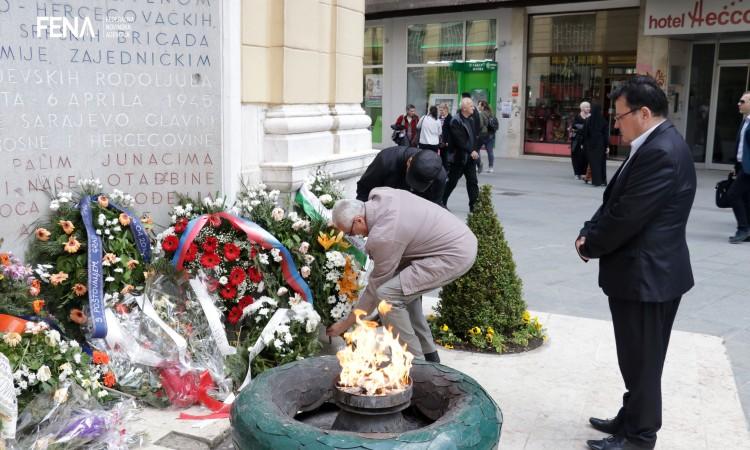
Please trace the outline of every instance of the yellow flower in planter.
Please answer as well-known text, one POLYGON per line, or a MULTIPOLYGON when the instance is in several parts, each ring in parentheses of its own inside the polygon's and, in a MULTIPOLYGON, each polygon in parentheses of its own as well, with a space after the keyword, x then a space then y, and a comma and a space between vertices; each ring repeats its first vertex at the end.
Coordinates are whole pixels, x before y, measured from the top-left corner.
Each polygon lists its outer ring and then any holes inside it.
POLYGON ((445 344, 444 347, 446 349, 453 349, 454 347, 453 345, 449 344, 445 344))
POLYGON ((541 331, 543 326, 542 325, 538 320, 538 318, 536 317, 534 317, 532 323, 534 327, 537 331, 541 331))
POLYGON ((445 332, 451 331, 450 330, 450 328, 446 325, 448 324, 444 324, 440 327, 440 331, 445 332))
POLYGON ((473 336, 476 335, 482 334, 482 332, 481 328, 475 326, 469 330, 469 334, 473 336))
POLYGON ((522 318, 524 323, 527 324, 529 323, 531 318, 530 314, 528 310, 527 310, 523 312, 522 318))

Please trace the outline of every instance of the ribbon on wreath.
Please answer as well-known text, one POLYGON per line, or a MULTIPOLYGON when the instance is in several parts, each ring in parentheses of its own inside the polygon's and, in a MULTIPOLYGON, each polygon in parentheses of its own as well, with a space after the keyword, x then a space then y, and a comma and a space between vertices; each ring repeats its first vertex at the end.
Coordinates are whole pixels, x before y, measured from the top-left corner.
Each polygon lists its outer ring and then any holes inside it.
POLYGON ((206 415, 195 415, 183 412, 179 414, 179 419, 184 420, 196 420, 221 419, 229 417, 234 397, 231 393, 224 402, 215 399, 209 395, 209 391, 214 387, 214 382, 208 371, 203 371, 199 378, 197 397, 199 403, 211 411, 211 413, 206 415))
MULTIPOLYGON (((295 201, 303 210, 307 216, 315 220, 323 220, 327 224, 331 223, 332 219, 332 210, 325 207, 316 195, 303 183, 303 184, 297 192, 295 196, 295 201)), ((347 235, 346 240, 352 245, 344 251, 352 256, 364 268, 367 264, 368 258, 364 250, 365 241, 360 237, 347 235)))
POLYGON ((191 220, 180 238, 178 247, 171 262, 177 269, 182 270, 185 256, 190 244, 194 241, 200 231, 212 217, 216 217, 225 219, 238 229, 245 233, 250 241, 257 243, 265 250, 276 248, 281 252, 282 256, 281 268, 285 281, 294 291, 298 293, 308 302, 313 303, 313 297, 309 287, 300 274, 287 248, 275 237, 256 223, 231 214, 226 212, 202 215, 191 220))
MULTIPOLYGON (((79 210, 85 227, 87 238, 87 255, 88 263, 87 276, 88 280, 87 285, 88 291, 89 307, 93 322, 92 338, 104 338, 107 333, 107 324, 105 316, 105 306, 103 296, 103 275, 102 262, 103 244, 100 236, 96 234, 93 219, 93 212, 90 203, 98 200, 99 195, 91 195, 82 197, 79 203, 79 210)), ((127 214, 130 219, 129 227, 134 237, 135 245, 145 262, 150 262, 151 256, 150 242, 144 227, 138 218, 126 209, 111 202, 108 208, 127 214)))

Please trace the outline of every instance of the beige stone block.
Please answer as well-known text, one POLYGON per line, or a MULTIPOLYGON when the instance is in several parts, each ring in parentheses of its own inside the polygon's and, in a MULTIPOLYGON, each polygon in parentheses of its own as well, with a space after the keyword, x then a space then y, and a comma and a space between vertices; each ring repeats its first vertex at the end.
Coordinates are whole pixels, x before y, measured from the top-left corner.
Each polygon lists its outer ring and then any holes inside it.
MULTIPOLYGON (((306 50, 319 50, 318 30, 320 19, 319 15, 320 11, 320 4, 318 0, 283 0, 284 17, 283 46, 306 50)), ((282 0, 274 0, 281 4, 282 0)))
POLYGON ((282 45, 283 31, 283 3, 278 0, 242 0, 242 44, 269 47, 282 45))
POLYGON ((279 103, 281 99, 281 80, 278 75, 282 70, 282 53, 280 47, 271 48, 242 45, 242 101, 246 103, 279 103))
POLYGON ((335 95, 335 103, 361 103, 363 94, 362 80, 363 74, 363 58, 337 53, 335 55, 335 84, 336 88, 335 95))
POLYGON ((317 70, 319 74, 318 95, 318 102, 323 103, 335 103, 335 80, 333 77, 334 71, 332 70, 333 60, 332 56, 327 53, 318 53, 318 61, 317 70))
POLYGON ((361 57, 363 56, 364 42, 364 14, 340 7, 336 7, 336 11, 337 15, 336 20, 336 52, 348 55, 361 57))
POLYGON ((336 5, 358 12, 363 13, 365 12, 365 0, 336 0, 336 5))
POLYGON ((336 38, 334 32, 333 23, 335 23, 335 17, 336 9, 329 4, 323 3, 322 0, 319 6, 318 41, 318 48, 321 52, 330 53, 335 53, 336 38))
POLYGON ((302 104, 319 103, 320 67, 319 52, 284 47, 283 51, 284 57, 283 82, 283 102, 289 104, 295 103, 302 104))

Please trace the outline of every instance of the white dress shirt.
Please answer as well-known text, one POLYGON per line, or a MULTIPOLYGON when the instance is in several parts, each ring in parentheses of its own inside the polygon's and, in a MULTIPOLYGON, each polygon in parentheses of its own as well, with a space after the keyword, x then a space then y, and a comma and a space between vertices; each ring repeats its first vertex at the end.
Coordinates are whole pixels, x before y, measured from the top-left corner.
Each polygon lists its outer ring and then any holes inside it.
POLYGON ((667 119, 662 119, 662 120, 639 136, 631 142, 631 149, 628 157, 622 167, 624 170, 624 168, 643 144, 654 130, 667 119))
POLYGON ((739 136, 739 140, 737 154, 737 162, 742 163, 743 152, 744 142, 744 137, 750 123, 750 116, 746 116, 744 119, 742 128, 739 136))

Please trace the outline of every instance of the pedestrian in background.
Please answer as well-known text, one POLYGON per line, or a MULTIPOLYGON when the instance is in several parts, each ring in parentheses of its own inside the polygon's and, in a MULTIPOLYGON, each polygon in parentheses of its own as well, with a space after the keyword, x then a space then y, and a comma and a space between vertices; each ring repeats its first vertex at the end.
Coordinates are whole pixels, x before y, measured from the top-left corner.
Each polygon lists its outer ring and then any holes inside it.
MULTIPOLYGON (((494 152, 495 136, 498 126, 498 122, 490 106, 487 101, 483 100, 479 102, 480 120, 480 133, 479 137, 480 147, 484 147, 487 153, 488 161, 488 172, 490 173, 494 172, 494 152)), ((481 151, 480 154, 480 161, 479 165, 481 168, 481 151)))
POLYGON ((734 236, 729 238, 729 242, 734 244, 741 243, 750 238, 750 91, 746 91, 738 102, 738 109, 743 118, 739 128, 736 143, 736 149, 735 179, 727 192, 727 200, 731 204, 737 223, 737 230, 734 236))
MULTIPOLYGON (((475 148, 472 149, 478 153, 479 153, 480 144, 479 143, 479 137, 481 125, 481 119, 480 114, 472 98, 470 93, 466 92, 462 92, 462 100, 467 99, 472 100, 472 112, 471 114, 473 135, 475 148)), ((478 158, 474 161, 476 170, 480 173, 482 172, 481 158, 478 158)))
POLYGON ((453 117, 447 104, 443 103, 438 106, 439 115, 439 119, 441 122, 441 131, 440 154, 443 165, 446 171, 448 171, 450 167, 450 163, 453 158, 453 152, 449 145, 450 128, 450 124, 453 117))
POLYGON ((575 117, 570 129, 571 137, 571 157, 575 179, 581 180, 586 174, 586 169, 588 164, 586 154, 584 147, 584 135, 583 131, 585 120, 590 116, 591 106, 589 102, 582 102, 579 107, 580 111, 575 117))
POLYGON ((407 142, 405 144, 410 147, 417 147, 418 143, 418 136, 417 125, 419 121, 419 117, 416 112, 416 108, 412 103, 406 106, 406 113, 401 115, 396 119, 395 126, 400 127, 405 130, 407 142))
POLYGON ((442 204, 447 205, 447 201, 462 175, 466 178, 466 186, 469 199, 469 207, 472 212, 479 193, 477 174, 476 161, 479 157, 477 149, 477 136, 475 132, 473 116, 475 109, 471 98, 462 98, 461 105, 461 112, 451 119, 449 131, 449 145, 453 152, 453 159, 448 174, 448 180, 442 204))
POLYGON ((419 130, 419 148, 424 149, 431 150, 438 154, 439 149, 440 139, 442 133, 442 129, 440 121, 438 118, 438 110, 437 106, 430 106, 429 113, 423 116, 419 121, 417 127, 419 130))
POLYGON ((609 125, 603 115, 601 105, 595 104, 591 106, 591 113, 589 117, 585 119, 583 131, 584 137, 584 146, 592 175, 591 182, 593 186, 606 186, 607 182, 606 171, 606 161, 608 134, 609 125))

